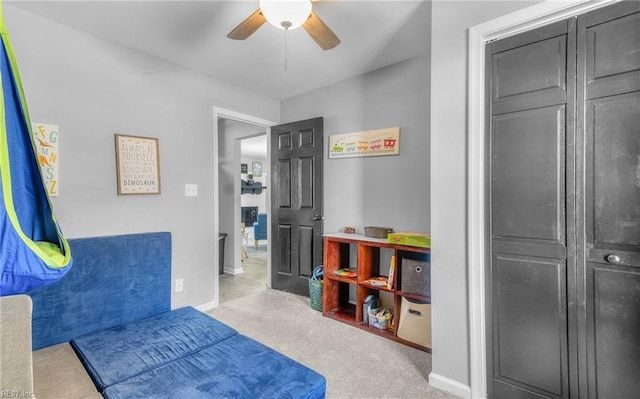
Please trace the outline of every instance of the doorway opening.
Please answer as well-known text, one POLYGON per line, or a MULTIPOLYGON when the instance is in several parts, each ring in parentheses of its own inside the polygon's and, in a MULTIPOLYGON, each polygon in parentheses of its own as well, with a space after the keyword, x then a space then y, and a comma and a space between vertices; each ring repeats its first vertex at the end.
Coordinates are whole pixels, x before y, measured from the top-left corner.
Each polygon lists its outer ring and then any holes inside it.
MULTIPOLYGON (((234 148, 239 142, 240 148, 240 170, 239 177, 241 182, 240 197, 240 251, 241 271, 237 267, 237 260, 226 262, 220 276, 219 293, 220 304, 226 302, 243 297, 267 288, 268 275, 267 264, 268 242, 267 238, 268 202, 268 179, 270 175, 268 160, 267 136, 264 128, 248 124, 241 127, 225 122, 225 136, 218 139, 223 142, 237 134, 240 128, 251 130, 258 129, 262 132, 257 136, 234 138, 234 148)), ((227 213, 225 209, 221 207, 221 214, 227 213)), ((234 224, 238 215, 233 214, 234 224)), ((237 164, 236 156, 232 164, 237 164)), ((220 182, 224 180, 221 175, 220 182)))
POLYGON ((266 237, 254 234, 253 217, 257 221, 265 216, 268 220, 270 206, 269 187, 269 132, 274 122, 214 107, 213 152, 213 219, 214 237, 218 237, 218 245, 214 245, 214 308, 222 303, 271 286, 270 277, 271 267, 268 228, 265 232, 266 237), (261 187, 261 190, 251 190, 250 194, 242 194, 249 180, 253 180, 251 188, 261 187), (243 207, 250 209, 243 212, 243 207))

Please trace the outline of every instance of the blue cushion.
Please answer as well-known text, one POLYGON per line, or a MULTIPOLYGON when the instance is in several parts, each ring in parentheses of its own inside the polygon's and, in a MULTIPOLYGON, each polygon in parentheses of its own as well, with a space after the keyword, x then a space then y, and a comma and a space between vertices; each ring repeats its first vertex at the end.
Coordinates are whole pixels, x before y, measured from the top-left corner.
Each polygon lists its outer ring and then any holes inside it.
POLYGON ((240 398, 253 399, 262 398, 313 399, 325 397, 326 381, 322 375, 250 338, 240 335, 236 335, 226 340, 170 363, 109 387, 102 393, 106 399, 126 399, 145 398, 149 399, 202 398, 240 398))
POLYGON ((173 311, 163 313, 127 324, 110 328, 74 339, 71 343, 100 392, 106 387, 190 354, 234 336, 238 333, 230 327, 191 307, 187 307, 173 311))
POLYGON ((74 259, 74 265, 64 278, 51 285, 29 292, 33 302, 33 350, 68 341, 78 336, 171 310, 171 234, 167 232, 158 232, 74 239, 68 240, 74 259))

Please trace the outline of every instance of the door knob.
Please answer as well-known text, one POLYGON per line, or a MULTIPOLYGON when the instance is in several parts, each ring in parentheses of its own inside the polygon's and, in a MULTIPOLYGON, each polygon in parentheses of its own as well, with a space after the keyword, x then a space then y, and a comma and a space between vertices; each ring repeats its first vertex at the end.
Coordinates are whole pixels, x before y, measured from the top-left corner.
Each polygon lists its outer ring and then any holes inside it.
POLYGON ((609 263, 615 264, 619 264, 621 262, 621 258, 619 256, 612 254, 611 254, 607 256, 606 259, 609 263))
POLYGON ((318 215, 317 214, 313 216, 312 220, 315 221, 321 221, 325 218, 322 217, 324 216, 318 215))

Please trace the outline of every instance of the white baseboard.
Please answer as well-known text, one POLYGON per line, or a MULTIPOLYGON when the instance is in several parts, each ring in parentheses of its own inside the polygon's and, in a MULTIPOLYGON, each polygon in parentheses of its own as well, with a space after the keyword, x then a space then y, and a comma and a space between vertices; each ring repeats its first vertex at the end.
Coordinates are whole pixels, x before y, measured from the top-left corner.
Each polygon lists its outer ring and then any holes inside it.
POLYGON ((440 375, 432 372, 429 375, 429 384, 437 388, 444 390, 453 394, 459 396, 464 399, 471 399, 471 392, 470 387, 459 382, 440 375))
POLYGON ((225 268, 224 271, 225 274, 229 274, 234 275, 243 274, 244 272, 243 268, 236 269, 234 268, 225 268))
POLYGON ((212 301, 207 303, 206 303, 196 306, 194 306, 194 308, 202 312, 206 312, 207 311, 218 307, 218 305, 217 301, 212 301))

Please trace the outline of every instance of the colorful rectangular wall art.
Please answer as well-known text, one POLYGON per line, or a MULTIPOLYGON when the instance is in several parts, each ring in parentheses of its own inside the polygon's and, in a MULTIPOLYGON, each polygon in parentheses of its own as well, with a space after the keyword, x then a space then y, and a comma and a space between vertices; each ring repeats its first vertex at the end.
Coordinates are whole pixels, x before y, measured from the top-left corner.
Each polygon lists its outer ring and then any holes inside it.
POLYGON ((329 137, 329 159, 356 157, 399 155, 400 137, 400 127, 392 127, 394 128, 381 129, 350 133, 333 135, 329 137))
POLYGON ((58 196, 59 182, 59 153, 58 138, 59 140, 58 126, 38 123, 32 123, 32 132, 36 147, 37 159, 40 166, 44 183, 49 196, 58 196))

